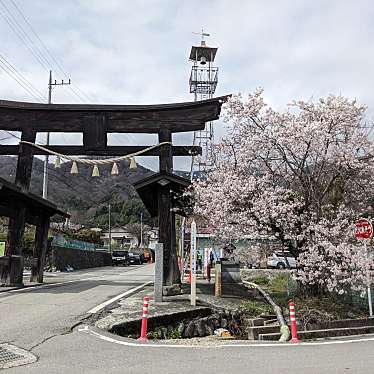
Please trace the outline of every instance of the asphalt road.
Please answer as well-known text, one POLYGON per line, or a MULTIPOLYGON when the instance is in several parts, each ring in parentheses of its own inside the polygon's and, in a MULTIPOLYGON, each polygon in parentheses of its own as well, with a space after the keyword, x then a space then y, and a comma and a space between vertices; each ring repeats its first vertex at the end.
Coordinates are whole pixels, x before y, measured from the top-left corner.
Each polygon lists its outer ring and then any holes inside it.
POLYGON ((52 337, 70 332, 71 327, 87 317, 87 311, 101 303, 117 295, 153 279, 153 265, 144 265, 142 266, 118 267, 109 267, 83 270, 70 273, 61 273, 56 277, 50 277, 46 274, 48 283, 52 282, 58 284, 24 289, 19 291, 5 292, 0 292, 0 342, 9 342, 22 348, 30 350, 52 337))
POLYGON ((127 290, 152 279, 153 266, 124 268, 107 268, 73 273, 65 275, 58 281, 71 282, 60 285, 24 292, 0 295, 0 320, 1 342, 9 342, 30 350, 39 357, 38 362, 25 366, 6 370, 10 373, 28 374, 81 373, 126 373, 135 374, 139 373, 185 374, 226 373, 235 374, 250 373, 273 374, 278 373, 297 374, 341 374, 345 373, 360 374, 372 374, 374 370, 374 337, 368 337, 373 340, 349 342, 330 342, 326 344, 302 345, 237 345, 210 347, 130 346, 127 339, 79 327, 69 333, 71 326, 87 316, 86 312, 102 302, 127 290))

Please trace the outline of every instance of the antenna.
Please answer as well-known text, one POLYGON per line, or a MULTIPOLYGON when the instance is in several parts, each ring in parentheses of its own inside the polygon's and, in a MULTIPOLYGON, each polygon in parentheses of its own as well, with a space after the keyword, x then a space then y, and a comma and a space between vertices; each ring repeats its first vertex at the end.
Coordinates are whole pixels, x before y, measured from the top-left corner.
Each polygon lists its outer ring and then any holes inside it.
POLYGON ((208 33, 204 32, 204 30, 202 27, 201 32, 191 32, 196 35, 200 35, 201 37, 201 41, 203 45, 203 41, 204 43, 205 41, 204 37, 208 37, 211 35, 208 33))

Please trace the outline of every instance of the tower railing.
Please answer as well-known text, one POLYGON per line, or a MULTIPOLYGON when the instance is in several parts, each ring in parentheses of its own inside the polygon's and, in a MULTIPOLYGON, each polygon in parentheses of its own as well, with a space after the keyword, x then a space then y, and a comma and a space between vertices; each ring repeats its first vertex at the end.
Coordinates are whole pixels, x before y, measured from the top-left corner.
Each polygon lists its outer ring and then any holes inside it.
POLYGON ((213 95, 216 89, 218 82, 218 67, 213 67, 207 68, 196 65, 192 66, 189 82, 190 86, 190 93, 204 94, 209 95, 213 95))

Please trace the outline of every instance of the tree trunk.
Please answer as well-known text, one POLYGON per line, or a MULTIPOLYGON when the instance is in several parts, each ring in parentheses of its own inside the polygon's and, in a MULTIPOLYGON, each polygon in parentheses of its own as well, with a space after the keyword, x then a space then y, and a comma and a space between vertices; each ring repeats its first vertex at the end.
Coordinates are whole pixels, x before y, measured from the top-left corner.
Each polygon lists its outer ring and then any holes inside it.
POLYGON ((178 264, 177 250, 176 243, 176 239, 175 218, 175 214, 174 211, 171 215, 171 248, 169 257, 168 266, 167 272, 165 276, 165 284, 170 285, 177 284, 181 284, 181 279, 180 270, 178 264))

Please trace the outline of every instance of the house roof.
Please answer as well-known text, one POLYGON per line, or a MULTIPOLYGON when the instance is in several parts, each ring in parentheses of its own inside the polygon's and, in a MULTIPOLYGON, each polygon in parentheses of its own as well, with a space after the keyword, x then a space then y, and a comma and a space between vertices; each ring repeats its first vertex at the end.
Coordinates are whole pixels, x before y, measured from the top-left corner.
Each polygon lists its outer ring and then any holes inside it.
POLYGON ((18 186, 0 177, 0 215, 8 217, 16 217, 19 211, 20 206, 25 205, 27 209, 26 218, 26 222, 32 224, 36 224, 41 216, 45 215, 50 217, 54 215, 59 215, 65 217, 71 217, 68 213, 60 209, 52 202, 31 193, 22 191, 18 186))
POLYGON ((169 185, 174 197, 173 196, 174 201, 172 203, 174 207, 177 203, 176 199, 178 198, 175 196, 181 193, 192 183, 188 179, 166 172, 161 173, 156 173, 146 178, 140 180, 135 183, 134 186, 139 196, 143 202, 146 208, 152 217, 157 216, 158 212, 158 190, 163 186, 169 185))

